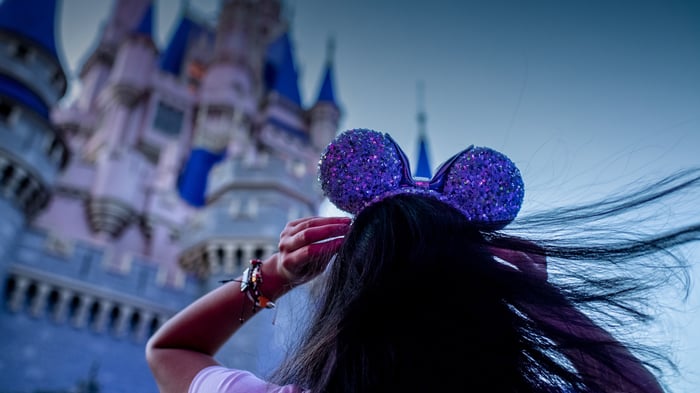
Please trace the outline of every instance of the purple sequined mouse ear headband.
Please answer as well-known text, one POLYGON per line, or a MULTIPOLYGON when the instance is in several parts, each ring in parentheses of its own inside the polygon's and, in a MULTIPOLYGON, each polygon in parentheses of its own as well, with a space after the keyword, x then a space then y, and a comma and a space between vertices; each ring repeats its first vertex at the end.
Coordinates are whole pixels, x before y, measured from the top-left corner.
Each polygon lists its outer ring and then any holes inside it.
POLYGON ((401 194, 419 194, 435 198, 461 211, 467 219, 479 225, 493 229, 501 229, 515 218, 522 204, 524 193, 524 185, 519 171, 512 161, 502 154, 489 148, 471 146, 453 156, 439 167, 432 179, 414 179, 411 174, 409 163, 404 153, 392 138, 387 134, 367 129, 352 129, 341 133, 328 145, 319 162, 319 179, 323 192, 337 208, 355 215, 368 205, 391 196, 401 194))

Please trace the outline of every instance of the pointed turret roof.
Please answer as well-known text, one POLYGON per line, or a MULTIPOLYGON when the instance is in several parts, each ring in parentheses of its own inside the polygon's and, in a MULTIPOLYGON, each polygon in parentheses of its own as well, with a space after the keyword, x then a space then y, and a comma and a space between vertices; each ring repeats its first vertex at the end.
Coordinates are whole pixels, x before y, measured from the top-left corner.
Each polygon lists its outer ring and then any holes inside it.
POLYGON ((432 177, 430 159, 429 161, 427 138, 424 134, 419 135, 418 161, 416 169, 413 177, 418 177, 430 179, 432 177))
POLYGON ((151 1, 143 15, 139 23, 136 27, 134 31, 136 33, 147 36, 153 39, 154 10, 155 5, 153 1, 151 1))
POLYGON ((34 42, 51 56, 57 59, 59 58, 55 38, 55 33, 57 6, 57 0, 5 0, 0 2, 0 30, 3 30, 14 33, 34 42))
POLYGON ((419 82, 417 86, 418 104, 417 118, 419 136, 418 147, 418 161, 414 175, 415 177, 430 178, 432 177, 430 160, 428 154, 428 147, 426 129, 426 115, 423 106, 424 106, 423 99, 424 87, 422 82, 419 82))
POLYGON ((334 89, 334 83, 333 60, 335 44, 331 38, 328 43, 327 52, 327 57, 325 67, 324 75, 321 86, 318 93, 317 102, 327 102, 337 105, 334 89))
POLYGON ((321 87, 319 91, 317 102, 328 102, 336 105, 336 100, 334 92, 333 83, 333 71, 332 64, 327 64, 326 67, 324 76, 321 87))
POLYGON ((286 32, 269 45, 267 53, 267 60, 265 80, 271 90, 275 91, 300 106, 301 106, 301 97, 298 84, 298 75, 294 59, 292 44, 288 32, 286 32))

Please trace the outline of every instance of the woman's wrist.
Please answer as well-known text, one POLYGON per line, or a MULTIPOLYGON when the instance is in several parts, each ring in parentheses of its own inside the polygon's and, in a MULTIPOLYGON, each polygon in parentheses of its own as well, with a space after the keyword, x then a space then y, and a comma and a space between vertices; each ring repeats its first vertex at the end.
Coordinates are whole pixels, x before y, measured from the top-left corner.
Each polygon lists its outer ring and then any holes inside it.
POLYGON ((269 299, 274 301, 285 294, 287 292, 294 286, 293 280, 287 276, 279 264, 279 254, 275 253, 263 261, 261 267, 262 280, 261 287, 261 292, 269 299))

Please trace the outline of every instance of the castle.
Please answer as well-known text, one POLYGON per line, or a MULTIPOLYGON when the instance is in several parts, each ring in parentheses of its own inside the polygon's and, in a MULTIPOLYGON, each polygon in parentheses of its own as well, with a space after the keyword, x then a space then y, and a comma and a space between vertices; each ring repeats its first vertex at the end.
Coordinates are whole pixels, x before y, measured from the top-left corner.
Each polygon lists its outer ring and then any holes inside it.
MULTIPOLYGON (((69 391, 90 386, 102 392, 157 392, 144 358, 144 342, 167 318, 224 279, 237 275, 252 257, 265 257, 276 250, 280 230, 289 219, 316 214, 322 199, 316 180, 316 165, 321 151, 337 132, 341 111, 335 97, 333 68, 330 60, 321 76, 317 99, 309 108, 302 105, 292 43, 280 0, 222 0, 216 23, 209 23, 184 6, 167 45, 161 47, 154 41, 154 0, 116 0, 79 74, 81 88, 77 97, 67 105, 58 105, 69 84, 57 50, 55 26, 60 0, 5 0, 0 5, 0 272, 4 290, 0 321, 0 392, 69 391)), ((271 361, 257 355, 272 327, 269 314, 251 322, 229 363, 261 371, 271 361)))
MULTIPOLYGON (((161 47, 154 41, 154 0, 116 0, 78 74, 81 87, 76 98, 61 106, 70 79, 61 64, 54 28, 61 0, 5 0, 0 3, 0 274, 4 298, 0 314, 0 392, 157 392, 144 357, 145 341, 162 323, 193 300, 241 272, 251 258, 264 258, 276 251, 279 233, 288 220, 319 213, 322 197, 316 178, 318 156, 338 131, 341 109, 336 97, 331 55, 322 73, 316 99, 309 107, 302 104, 292 43, 281 0, 222 0, 215 24, 183 6, 167 44, 161 47)), ((284 336, 285 302, 278 311, 261 313, 247 323, 218 356, 225 364, 264 373, 280 360, 273 357, 284 336)), ((421 130, 418 176, 431 177, 425 147, 425 132, 421 130)), ((309 289, 302 287, 286 296, 303 301, 309 289)), ((424 126, 425 116, 419 113, 419 125, 424 126)))

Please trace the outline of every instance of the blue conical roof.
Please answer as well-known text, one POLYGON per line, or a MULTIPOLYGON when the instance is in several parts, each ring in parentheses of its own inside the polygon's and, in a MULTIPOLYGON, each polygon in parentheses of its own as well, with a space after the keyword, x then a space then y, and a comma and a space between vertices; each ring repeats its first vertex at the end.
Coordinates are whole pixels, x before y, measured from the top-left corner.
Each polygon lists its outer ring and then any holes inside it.
POLYGON ((324 102, 333 104, 337 106, 334 88, 333 58, 335 50, 335 42, 332 38, 327 41, 327 58, 321 86, 318 93, 317 102, 324 102))
POLYGON ((0 29, 17 34, 35 43, 58 61, 59 56, 57 50, 55 36, 55 25, 57 9, 57 0, 5 0, 0 2, 0 29))
POLYGON ((317 102, 326 102, 336 104, 336 100, 334 92, 333 83, 333 70, 332 63, 328 62, 326 66, 325 72, 321 87, 318 94, 317 102))
POLYGON ((135 32, 149 37, 153 39, 154 10, 154 3, 151 1, 146 10, 139 23, 134 31, 135 32))
POLYGON ((267 61, 265 73, 265 79, 268 87, 300 106, 301 106, 301 97, 298 84, 298 74, 295 65, 292 44, 289 36, 286 32, 268 46, 267 57, 267 61))
POLYGON ((428 179, 432 177, 430 161, 428 155, 427 143, 427 139, 424 134, 421 134, 419 138, 418 161, 416 169, 414 175, 415 177, 428 178, 428 179))

